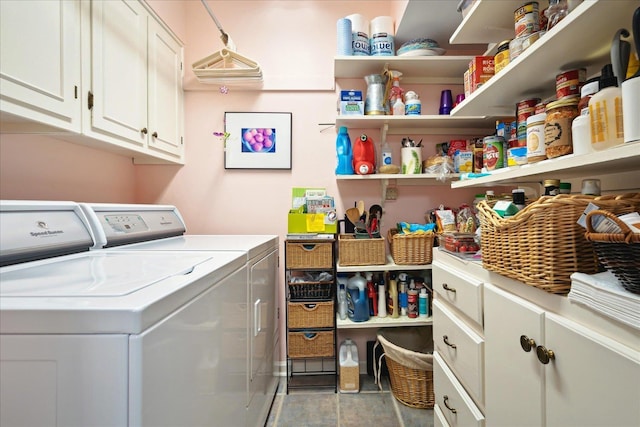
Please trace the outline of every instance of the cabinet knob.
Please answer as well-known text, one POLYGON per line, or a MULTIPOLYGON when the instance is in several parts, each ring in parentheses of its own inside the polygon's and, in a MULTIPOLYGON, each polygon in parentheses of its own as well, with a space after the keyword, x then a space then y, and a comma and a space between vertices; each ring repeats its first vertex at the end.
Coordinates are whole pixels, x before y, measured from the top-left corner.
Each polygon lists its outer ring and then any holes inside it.
POLYGON ((550 360, 555 359, 555 355, 553 351, 548 349, 543 346, 537 346, 537 356, 539 361, 543 364, 548 364, 550 360))
POLYGON ((444 290, 451 292, 456 293, 456 289, 451 287, 449 287, 447 283, 443 283, 442 286, 444 290))
POLYGON ((158 134, 157 132, 153 132, 152 135, 153 138, 158 138, 158 134))
POLYGON ((142 128, 140 132, 141 132, 141 133, 146 135, 148 132, 147 128, 145 127, 143 128, 142 128))
POLYGON ((525 335, 521 335, 520 340, 520 344, 522 348, 525 352, 530 352, 532 348, 535 348, 536 344, 534 339, 530 338, 525 335))
POLYGON ((444 395, 443 398, 443 402, 446 408, 452 412, 453 414, 457 413, 457 411, 456 409, 449 406, 448 401, 449 400, 448 395, 444 395))
POLYGON ((454 349, 458 347, 454 344, 449 343, 447 335, 444 335, 443 338, 444 343, 448 346, 454 349))

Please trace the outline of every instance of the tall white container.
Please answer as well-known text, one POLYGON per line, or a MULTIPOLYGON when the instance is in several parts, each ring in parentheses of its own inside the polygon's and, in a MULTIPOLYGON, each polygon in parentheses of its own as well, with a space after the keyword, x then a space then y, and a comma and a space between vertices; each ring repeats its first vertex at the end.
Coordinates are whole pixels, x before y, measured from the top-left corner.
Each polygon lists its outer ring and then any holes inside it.
POLYGON ((339 389, 341 393, 359 393, 359 371, 358 350, 356 344, 351 339, 347 339, 341 343, 339 353, 339 389))

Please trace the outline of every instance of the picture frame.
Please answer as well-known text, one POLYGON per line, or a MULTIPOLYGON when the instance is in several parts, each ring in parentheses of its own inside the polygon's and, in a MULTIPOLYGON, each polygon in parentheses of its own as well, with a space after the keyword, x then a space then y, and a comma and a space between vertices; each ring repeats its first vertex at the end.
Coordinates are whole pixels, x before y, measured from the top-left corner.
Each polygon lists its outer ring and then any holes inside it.
POLYGON ((277 169, 290 170, 292 166, 292 113, 280 112, 225 112, 225 150, 224 165, 225 169, 277 169))

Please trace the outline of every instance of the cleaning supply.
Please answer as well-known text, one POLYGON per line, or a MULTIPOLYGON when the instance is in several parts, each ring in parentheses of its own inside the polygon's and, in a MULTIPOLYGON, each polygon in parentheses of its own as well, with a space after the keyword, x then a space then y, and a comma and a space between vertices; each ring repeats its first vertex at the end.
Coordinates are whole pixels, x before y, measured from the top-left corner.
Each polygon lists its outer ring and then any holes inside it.
POLYGON ((387 316, 387 309, 386 292, 384 283, 378 285, 378 310, 377 315, 378 317, 383 318, 387 316))
POLYGON ((400 309, 399 305, 397 283, 395 274, 391 273, 390 275, 389 284, 388 312, 391 318, 398 318, 400 309))
POLYGON ((347 299, 345 285, 343 284, 339 284, 338 297, 338 308, 339 318, 344 321, 347 317, 347 299))
POLYGON ((589 115, 591 131, 591 140, 592 148, 596 150, 602 150, 624 143, 623 126, 622 99, 621 89, 617 86, 617 79, 613 73, 612 64, 608 64, 603 67, 599 85, 599 90, 589 101, 589 115))
POLYGON ((406 285, 407 287, 406 282, 402 282, 400 285, 399 301, 400 311, 400 315, 403 316, 407 316, 408 300, 406 285))
POLYGON ((376 287, 373 281, 373 274, 368 271, 365 275, 367 283, 367 292, 369 312, 369 316, 377 316, 377 304, 376 287))
POLYGON ((402 73, 398 71, 389 71, 389 73, 392 78, 392 85, 389 91, 389 106, 391 111, 393 115, 405 115, 404 93, 404 89, 400 87, 399 81, 402 73))
POLYGON ((428 299, 429 297, 427 293, 427 289, 426 288, 422 288, 419 295, 419 305, 418 307, 419 317, 428 317, 428 309, 429 301, 428 299))
POLYGON ((418 95, 413 91, 408 91, 405 95, 405 115, 421 115, 421 102, 418 95))
POLYGON ((381 147, 380 154, 381 152, 381 158, 377 168, 379 168, 382 166, 388 166, 393 164, 392 153, 391 147, 390 146, 386 139, 381 147))
POLYGON ((367 296, 365 291, 366 287, 366 279, 359 274, 361 273, 357 273, 349 279, 347 285, 347 297, 348 315, 349 319, 355 322, 361 322, 369 320, 369 305, 367 296))
POLYGON ((356 344, 350 339, 347 339, 341 343, 339 351, 339 364, 340 368, 339 373, 340 385, 339 389, 341 393, 355 393, 359 392, 359 367, 358 352, 356 344))
POLYGON ((336 141, 337 166, 335 171, 336 175, 354 175, 353 162, 353 157, 351 141, 346 127, 342 126, 339 130, 336 141))
POLYGON ((375 171, 375 151, 373 142, 366 134, 362 134, 359 139, 355 143, 353 149, 353 167, 356 174, 362 175, 373 174, 375 171))

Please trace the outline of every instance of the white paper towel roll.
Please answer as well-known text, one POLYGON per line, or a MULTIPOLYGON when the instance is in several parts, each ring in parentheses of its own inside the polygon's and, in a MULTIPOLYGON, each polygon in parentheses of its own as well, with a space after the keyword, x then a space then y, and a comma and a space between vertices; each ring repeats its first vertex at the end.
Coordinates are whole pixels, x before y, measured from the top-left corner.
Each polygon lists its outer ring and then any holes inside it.
POLYGON ((370 24, 370 52, 372 56, 393 56, 395 51, 394 46, 394 22, 392 16, 380 16, 373 19, 370 24))
POLYGON ((346 18, 342 18, 337 21, 337 55, 345 55, 349 56, 352 55, 352 24, 350 20, 346 18))
POLYGON ((370 52, 369 41, 369 20, 360 14, 353 14, 345 17, 350 20, 352 24, 353 37, 352 41, 353 55, 358 56, 369 56, 370 52))

